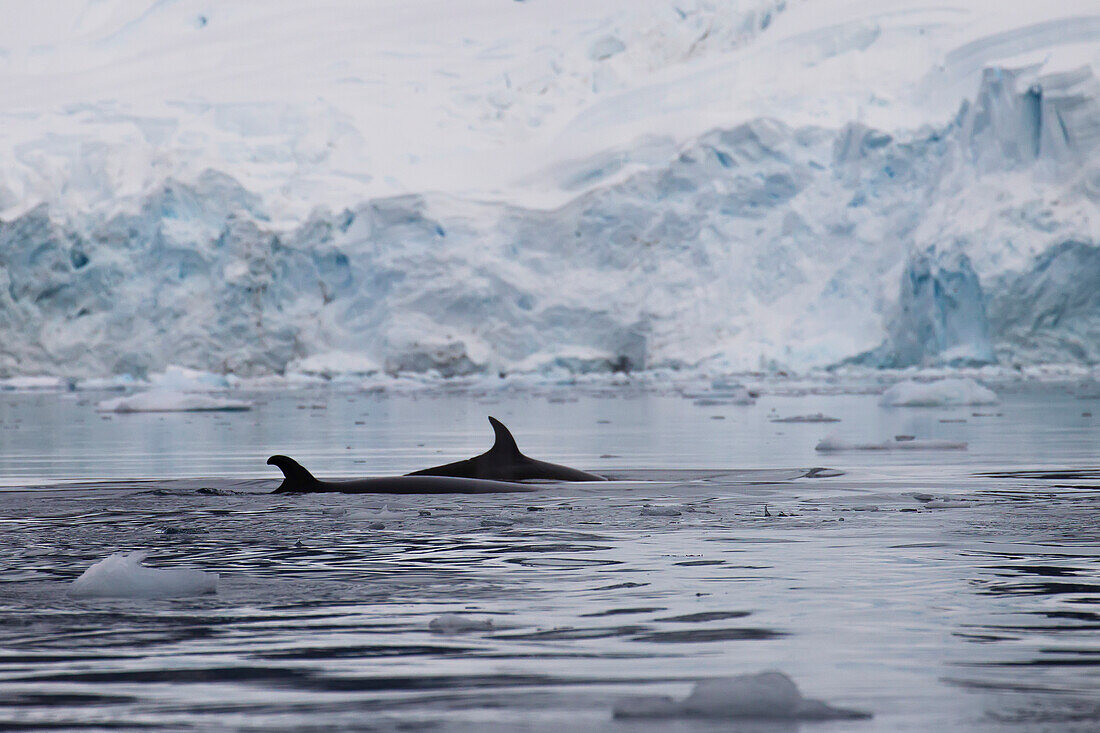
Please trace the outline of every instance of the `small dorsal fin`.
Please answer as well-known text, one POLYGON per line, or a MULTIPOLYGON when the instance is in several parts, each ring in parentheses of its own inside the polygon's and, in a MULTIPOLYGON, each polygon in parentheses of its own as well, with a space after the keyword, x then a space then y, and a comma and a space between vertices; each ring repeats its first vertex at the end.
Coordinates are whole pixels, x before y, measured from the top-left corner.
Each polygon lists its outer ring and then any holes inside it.
POLYGON ((494 417, 489 416, 488 419, 494 429, 495 435, 495 442, 488 453, 508 456, 515 455, 522 455, 519 450, 514 438, 506 426, 494 417))

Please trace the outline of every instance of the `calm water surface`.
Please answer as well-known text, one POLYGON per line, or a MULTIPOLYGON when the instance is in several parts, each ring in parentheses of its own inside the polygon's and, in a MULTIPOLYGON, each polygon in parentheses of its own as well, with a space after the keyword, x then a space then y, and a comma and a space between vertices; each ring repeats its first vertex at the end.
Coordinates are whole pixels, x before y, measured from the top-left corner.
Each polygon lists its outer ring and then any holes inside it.
POLYGON ((1064 388, 1006 392, 996 408, 881 409, 874 395, 764 394, 754 406, 699 405, 680 396, 623 392, 496 394, 457 390, 411 396, 329 391, 255 394, 251 413, 100 416, 91 394, 0 394, 0 729, 92 729, 680 731, 1094 731, 1100 728, 1100 402, 1064 388), (603 485, 544 485, 532 494, 472 497, 270 496, 278 473, 263 462, 272 452, 288 453, 325 478, 389 474, 474 455, 492 443, 487 413, 504 420, 529 455, 606 473, 619 480, 603 485), (695 720, 616 721, 614 705, 637 694, 686 695, 695 680, 769 670, 783 670, 810 696, 875 713, 870 721, 743 726, 695 720), (151 566, 197 568, 221 574, 217 595, 164 600, 72 600, 67 588, 88 566, 116 551, 149 550, 151 566), (827 434, 870 443, 901 434, 969 442, 969 450, 816 454, 814 444, 827 434), (489 629, 457 634, 435 633, 428 624, 446 612, 493 622, 489 629), (821 411, 843 420, 832 424, 775 424, 768 418, 821 411), (914 493, 967 501, 934 509, 914 493), (646 505, 676 507, 680 516, 643 516, 646 505), (807 478, 805 468, 839 468, 841 477, 807 478))

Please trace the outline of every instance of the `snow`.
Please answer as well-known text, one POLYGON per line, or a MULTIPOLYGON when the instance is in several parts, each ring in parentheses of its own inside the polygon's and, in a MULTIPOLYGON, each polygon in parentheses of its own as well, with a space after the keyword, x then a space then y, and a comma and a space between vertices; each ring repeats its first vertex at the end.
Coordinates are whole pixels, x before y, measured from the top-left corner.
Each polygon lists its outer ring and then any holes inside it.
POLYGON ((831 436, 823 439, 815 446, 815 450, 821 452, 864 451, 925 450, 964 450, 968 447, 966 442, 939 440, 903 438, 900 436, 894 440, 875 443, 861 443, 847 441, 831 436))
POLYGON ((102 401, 97 404, 97 411, 122 413, 151 412, 232 411, 245 411, 251 409, 251 402, 215 397, 209 395, 188 393, 170 390, 152 390, 102 401))
POLYGON ((197 595, 215 593, 217 589, 218 574, 188 569, 156 569, 143 566, 142 562, 149 553, 145 551, 126 553, 115 553, 89 567, 70 587, 69 594, 74 597, 158 598, 197 595))
POLYGON ((791 678, 781 672, 770 671, 760 673, 698 681, 686 699, 678 701, 666 696, 638 698, 619 704, 614 711, 615 718, 643 718, 693 717, 740 720, 825 720, 870 718, 870 713, 833 707, 821 701, 805 698, 791 678))
POLYGON ((968 378, 949 378, 928 382, 920 382, 909 380, 897 383, 886 390, 879 401, 883 406, 906 407, 942 407, 984 405, 994 405, 999 403, 999 399, 993 391, 968 378))
POLYGON ((0 94, 12 101, 0 114, 0 377, 33 375, 82 380, 128 375, 138 383, 180 366, 225 380, 351 374, 467 376, 522 372, 547 376, 648 370, 801 371, 847 363, 873 367, 1083 364, 1100 362, 1100 122, 1100 14, 1094 0, 1004 5, 1000 0, 684 0, 569 0, 534 2, 411 0, 290 2, 77 0, 63 7, 0 0, 0 94))

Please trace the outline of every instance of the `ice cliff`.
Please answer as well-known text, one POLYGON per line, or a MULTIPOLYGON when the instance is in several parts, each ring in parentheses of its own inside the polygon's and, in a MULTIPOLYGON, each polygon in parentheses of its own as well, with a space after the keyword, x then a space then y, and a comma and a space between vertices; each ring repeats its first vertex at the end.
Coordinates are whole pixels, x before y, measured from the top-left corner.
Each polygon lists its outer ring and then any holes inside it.
POLYGON ((363 179, 342 166, 365 165, 366 139, 351 118, 313 117, 305 101, 282 109, 179 105, 157 125, 142 117, 142 143, 128 157, 105 141, 104 104, 63 115, 72 134, 38 133, 34 143, 0 135, 0 159, 11 162, 0 181, 0 373, 82 377, 162 371, 169 364, 249 376, 293 370, 469 373, 522 370, 625 371, 661 366, 725 369, 804 369, 851 362, 877 367, 1100 361, 1100 81, 1100 15, 1025 21, 936 45, 933 64, 908 73, 911 94, 955 111, 921 119, 906 102, 875 96, 875 80, 839 79, 858 64, 894 59, 894 45, 937 30, 931 5, 909 25, 878 15, 815 28, 838 2, 697 3, 666 16, 655 3, 641 28, 614 13, 580 31, 544 65, 513 67, 471 97, 446 98, 494 140, 518 123, 525 141, 556 119, 557 158, 533 142, 515 157, 541 161, 505 188, 482 169, 471 168, 468 188, 443 177, 421 188, 385 180, 381 169, 363 179), (767 93, 739 76, 765 58, 869 97, 855 110, 824 99, 811 115, 814 93, 789 80, 767 93), (193 160, 180 155, 181 133, 212 118, 224 139, 205 137, 193 160), (748 111, 699 101, 721 99, 735 79, 759 105, 748 111), (546 100, 538 125, 530 126, 540 96, 546 100))

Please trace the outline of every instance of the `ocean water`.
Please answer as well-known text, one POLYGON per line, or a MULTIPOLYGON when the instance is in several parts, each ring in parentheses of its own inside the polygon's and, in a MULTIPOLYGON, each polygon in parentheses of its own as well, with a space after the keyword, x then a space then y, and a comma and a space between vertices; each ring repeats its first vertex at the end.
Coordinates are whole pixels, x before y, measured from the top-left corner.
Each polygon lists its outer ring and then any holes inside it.
POLYGON ((1100 723, 1100 398, 1070 387, 1001 389, 1002 404, 993 407, 883 408, 873 394, 808 394, 767 390, 753 406, 710 405, 676 395, 627 389, 506 393, 457 389, 407 394, 326 390, 248 395, 256 407, 244 413, 100 415, 92 393, 0 394, 0 729, 588 731, 1094 731, 1100 723), (324 478, 391 474, 473 455, 490 446, 489 413, 506 422, 527 454, 604 473, 616 480, 603 484, 542 484, 532 493, 489 496, 271 496, 279 474, 264 462, 271 453, 287 453, 324 478), (696 681, 765 670, 784 671, 807 696, 874 714, 868 721, 750 723, 701 719, 618 720, 613 708, 638 695, 686 696, 696 681), (167 599, 74 599, 68 589, 81 572, 114 552, 149 551, 149 567, 199 569, 220 574, 217 594, 167 599), (862 443, 902 436, 968 442, 968 450, 817 453, 813 446, 827 434, 862 443), (475 622, 474 630, 443 634, 431 623, 447 613, 475 622), (841 419, 835 423, 774 423, 771 418, 821 412, 841 419), (828 467, 840 474, 813 478, 812 467, 828 467))

